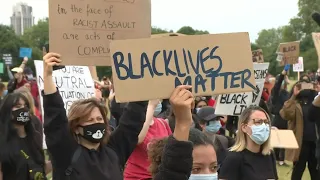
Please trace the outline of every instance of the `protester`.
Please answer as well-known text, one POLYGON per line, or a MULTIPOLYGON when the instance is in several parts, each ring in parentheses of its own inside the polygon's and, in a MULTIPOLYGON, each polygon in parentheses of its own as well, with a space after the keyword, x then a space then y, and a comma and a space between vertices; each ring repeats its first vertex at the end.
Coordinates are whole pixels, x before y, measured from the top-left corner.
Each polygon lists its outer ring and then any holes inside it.
POLYGON ((37 108, 39 103, 40 104, 39 92, 37 83, 36 79, 33 75, 33 72, 30 67, 25 67, 24 70, 24 76, 28 82, 30 90, 30 91, 36 102, 36 103, 37 108))
POLYGON ((38 124, 40 128, 37 130, 41 133, 41 137, 43 132, 42 127, 42 123, 39 122, 42 122, 42 116, 39 110, 35 105, 35 101, 29 90, 25 87, 22 87, 18 89, 13 92, 17 93, 15 92, 20 93, 25 96, 28 100, 29 105, 30 105, 29 109, 30 111, 30 115, 31 119, 35 119, 36 121, 34 122, 38 124))
POLYGON ((243 111, 239 119, 238 125, 239 129, 237 133, 235 145, 231 149, 223 163, 219 173, 219 179, 234 180, 243 179, 247 180, 270 179, 278 179, 275 159, 272 153, 272 149, 270 143, 270 137, 271 121, 267 113, 261 108, 257 106, 250 106, 243 111))
MULTIPOLYGON (((290 68, 290 65, 285 65, 284 69, 280 75, 278 76, 275 84, 271 92, 271 96, 268 103, 269 103, 268 106, 272 115, 273 115, 272 125, 279 129, 287 129, 287 121, 283 119, 280 115, 280 111, 283 106, 285 101, 289 100, 289 92, 286 90, 287 88, 288 81, 285 80, 287 73, 290 68)), ((288 165, 284 162, 285 156, 285 150, 276 148, 275 153, 277 161, 279 161, 279 165, 283 166, 282 165, 286 166, 288 165)))
POLYGON ((23 86, 27 83, 27 81, 24 75, 23 76, 23 71, 25 67, 27 62, 28 62, 28 58, 24 58, 23 62, 22 63, 19 67, 16 67, 11 70, 14 74, 13 73, 14 78, 9 81, 7 86, 8 92, 9 93, 13 93, 14 90, 19 88, 23 86))
MULTIPOLYGON (((316 148, 315 153, 317 161, 317 167, 320 167, 320 130, 320 98, 319 93, 315 98, 315 99, 312 104, 309 110, 308 114, 312 114, 312 116, 309 116, 309 120, 310 122, 314 122, 316 123, 317 137, 318 137, 316 143, 316 148)), ((318 179, 320 176, 320 171, 318 168, 318 179)))
POLYGON ((226 127, 226 128, 229 132, 229 137, 234 137, 236 136, 236 132, 238 128, 238 124, 239 116, 227 116, 226 127))
POLYGON ((44 94, 43 98, 44 118, 44 130, 46 137, 46 143, 52 159, 54 169, 52 178, 61 180, 66 179, 88 180, 90 179, 119 180, 123 179, 122 171, 128 158, 136 146, 138 140, 138 136, 144 124, 147 102, 142 102, 128 103, 121 116, 119 126, 110 136, 107 130, 108 126, 107 114, 103 105, 95 98, 80 100, 73 103, 69 110, 67 118, 63 101, 55 84, 52 77, 53 66, 60 65, 62 61, 59 54, 53 53, 49 53, 44 56, 44 94))
POLYGON ((104 98, 108 98, 110 91, 110 87, 112 84, 109 78, 105 76, 102 78, 101 85, 102 91, 102 95, 104 98))
MULTIPOLYGON (((193 122, 192 114, 190 110, 194 108, 194 102, 192 93, 188 90, 192 86, 178 86, 174 91, 170 98, 170 102, 176 119, 176 124, 173 135, 169 137, 160 157, 159 158, 160 153, 152 153, 154 148, 150 144, 150 159, 152 159, 153 167, 154 171, 152 171, 153 177, 154 180, 172 179, 176 180, 185 179, 196 180, 205 178, 208 179, 216 180, 218 175, 217 173, 218 167, 215 150, 211 142, 206 136, 196 129, 189 131, 193 122), (189 137, 194 143, 188 141, 189 137), (160 159, 160 165, 158 164, 160 159)), ((157 149, 162 149, 161 147, 153 146, 157 149)))
POLYGON ((228 148, 229 148, 234 145, 234 141, 231 137, 230 139, 225 136, 217 134, 216 133, 220 131, 221 126, 220 117, 222 116, 217 116, 215 113, 215 109, 212 107, 208 106, 200 109, 197 114, 200 119, 200 124, 203 130, 203 133, 209 137, 215 145, 217 154, 218 161, 219 165, 223 162, 226 156, 228 148))
POLYGON ((51 171, 50 165, 45 163, 44 153, 42 147, 42 137, 39 131, 35 127, 34 122, 31 118, 30 113, 30 105, 27 98, 20 93, 11 93, 5 97, 0 108, 0 148, 0 160, 1 164, 0 171, 0 176, 4 180, 16 180, 33 179, 46 180, 46 174, 51 171))
POLYGON ((203 107, 208 106, 208 102, 206 97, 202 96, 204 97, 199 96, 195 98, 195 108, 194 113, 196 114, 199 109, 203 107))
POLYGON ((153 179, 149 171, 148 173, 148 167, 150 166, 150 162, 148 161, 148 157, 147 152, 148 146, 152 140, 156 139, 160 139, 164 137, 167 137, 172 134, 171 130, 167 122, 163 119, 155 118, 162 110, 162 106, 161 101, 157 100, 151 100, 149 102, 146 114, 146 119, 143 127, 138 137, 138 144, 133 152, 129 158, 124 172, 124 180, 142 180, 153 179))
POLYGON ((307 163, 311 178, 311 180, 319 179, 317 171, 317 161, 315 157, 316 144, 317 136, 316 130, 316 126, 314 121, 309 121, 310 116, 309 111, 312 105, 312 102, 317 94, 316 90, 310 89, 302 89, 303 83, 310 83, 310 81, 306 81, 303 77, 303 80, 296 83, 292 89, 292 95, 290 99, 286 101, 283 107, 280 112, 282 118, 288 121, 288 129, 293 131, 297 140, 299 147, 298 149, 286 149, 286 159, 294 162, 294 166, 291 178, 293 180, 301 180, 303 174, 307 163))

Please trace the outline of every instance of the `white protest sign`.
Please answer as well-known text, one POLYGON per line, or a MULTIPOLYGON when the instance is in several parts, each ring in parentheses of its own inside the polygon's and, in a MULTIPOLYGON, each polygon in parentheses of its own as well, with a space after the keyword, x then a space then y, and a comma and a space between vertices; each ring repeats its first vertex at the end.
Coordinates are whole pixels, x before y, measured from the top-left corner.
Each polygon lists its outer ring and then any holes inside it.
MULTIPOLYGON (((61 96, 64 102, 65 108, 67 112, 75 100, 85 99, 90 98, 95 96, 94 82, 91 76, 89 68, 86 66, 65 66, 65 68, 53 71, 53 78, 55 83, 59 90, 61 96)), ((37 77, 37 81, 39 92, 43 92, 42 91, 44 87, 43 76, 43 61, 38 60, 34 60, 36 71, 37 77)), ((41 105, 43 105, 43 98, 44 97, 40 96, 41 105)), ((42 109, 42 115, 44 115, 43 108, 42 109)), ((46 149, 46 146, 44 142, 44 149, 46 149)))
POLYGON ((304 68, 303 57, 299 57, 298 62, 299 63, 293 64, 293 72, 303 72, 304 70, 304 68))
POLYGON ((269 63, 254 63, 254 72, 256 84, 256 90, 251 92, 238 93, 228 94, 223 94, 218 96, 215 113, 221 115, 226 115, 239 116, 243 111, 247 107, 251 105, 259 105, 264 85, 264 83, 266 76, 268 72, 269 63))

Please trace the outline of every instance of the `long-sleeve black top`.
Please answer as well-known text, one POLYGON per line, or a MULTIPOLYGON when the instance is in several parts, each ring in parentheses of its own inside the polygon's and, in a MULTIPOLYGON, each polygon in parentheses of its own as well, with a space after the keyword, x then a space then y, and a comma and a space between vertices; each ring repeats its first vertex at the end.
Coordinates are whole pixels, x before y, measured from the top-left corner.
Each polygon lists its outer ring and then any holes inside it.
POLYGON ((58 91, 55 94, 43 95, 44 121, 44 132, 46 136, 46 141, 48 149, 51 155, 53 166, 53 179, 61 180, 68 179, 65 175, 65 171, 69 166, 74 153, 77 148, 82 148, 81 154, 73 167, 73 171, 70 177, 70 180, 87 180, 91 179, 98 180, 122 180, 123 176, 121 170, 124 166, 128 158, 134 149, 138 141, 138 136, 143 126, 144 122, 147 103, 145 102, 129 103, 125 109, 121 117, 119 126, 111 135, 107 145, 102 145, 96 150, 88 149, 78 144, 73 137, 68 126, 68 121, 64 107, 64 103, 58 91))

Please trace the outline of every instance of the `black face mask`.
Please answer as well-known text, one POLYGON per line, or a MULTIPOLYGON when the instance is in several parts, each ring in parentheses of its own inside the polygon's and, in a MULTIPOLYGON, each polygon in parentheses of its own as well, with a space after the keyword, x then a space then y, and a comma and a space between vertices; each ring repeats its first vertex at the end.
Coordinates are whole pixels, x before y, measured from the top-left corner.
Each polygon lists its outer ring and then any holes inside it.
POLYGON ((14 123, 21 125, 25 125, 30 121, 30 117, 29 110, 28 108, 22 108, 18 109, 14 111, 12 111, 13 119, 14 123))
POLYGON ((98 123, 94 124, 85 126, 81 126, 83 129, 83 135, 80 134, 82 137, 92 143, 99 143, 103 140, 106 129, 106 124, 104 123, 98 123))

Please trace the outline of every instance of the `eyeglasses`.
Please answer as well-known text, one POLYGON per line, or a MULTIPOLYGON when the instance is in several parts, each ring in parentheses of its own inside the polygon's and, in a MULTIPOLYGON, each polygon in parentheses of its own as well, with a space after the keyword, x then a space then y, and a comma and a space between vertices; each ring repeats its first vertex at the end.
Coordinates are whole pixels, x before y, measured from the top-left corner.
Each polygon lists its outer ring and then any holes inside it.
POLYGON ((202 100, 206 100, 206 97, 198 96, 194 98, 196 99, 194 100, 198 101, 202 100))
POLYGON ((267 125, 271 124, 270 123, 270 120, 268 119, 252 119, 252 121, 253 121, 255 125, 262 125, 263 123, 267 125))

